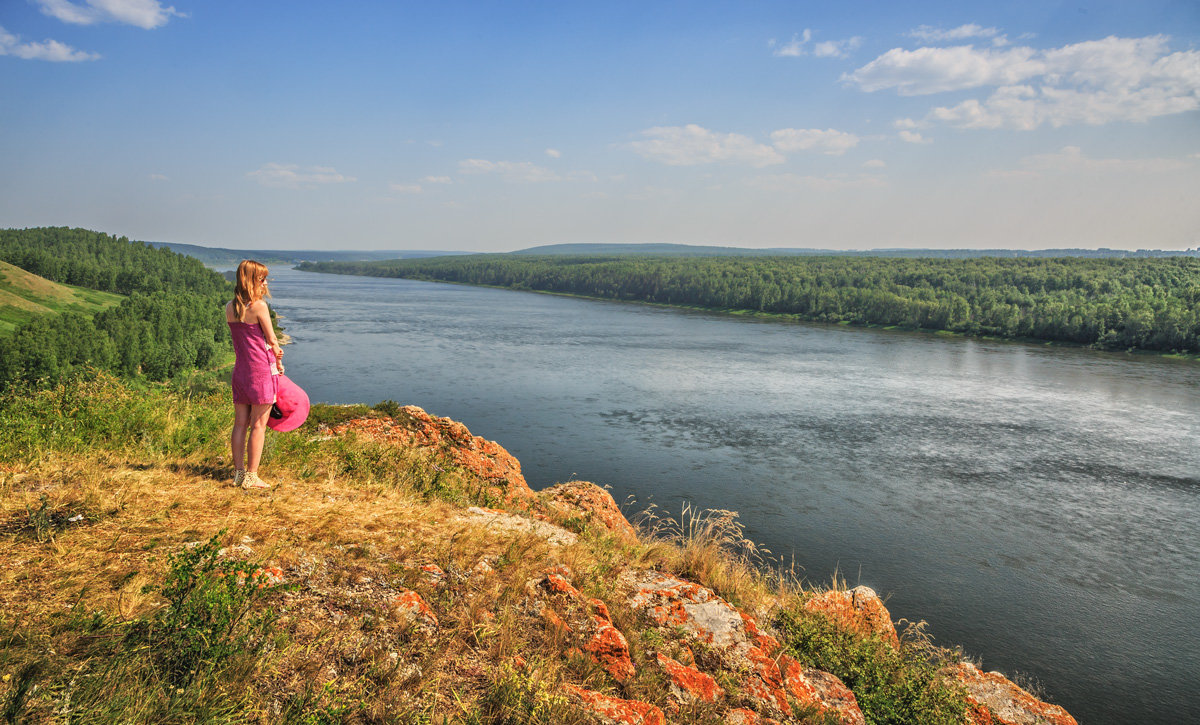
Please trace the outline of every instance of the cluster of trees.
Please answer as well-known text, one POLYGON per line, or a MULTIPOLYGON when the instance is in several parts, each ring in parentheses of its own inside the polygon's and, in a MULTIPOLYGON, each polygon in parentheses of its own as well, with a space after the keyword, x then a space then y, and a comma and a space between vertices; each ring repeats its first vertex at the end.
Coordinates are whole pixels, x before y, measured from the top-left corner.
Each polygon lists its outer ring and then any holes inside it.
POLYGON ((581 296, 794 315, 808 320, 946 330, 972 335, 1074 342, 1106 349, 1135 349, 1200 353, 1200 259, 1187 257, 1149 259, 1025 258, 938 259, 851 257, 749 257, 655 258, 625 256, 545 256, 477 255, 362 263, 305 263, 301 270, 433 280, 575 294, 581 296))
POLYGON ((16 382, 35 384, 51 382, 81 366, 88 365, 130 376, 141 375, 153 380, 166 380, 181 371, 207 365, 230 347, 222 307, 232 294, 231 285, 219 274, 204 267, 198 260, 145 244, 82 229, 42 228, 19 230, 0 230, 0 259, 56 282, 129 295, 119 304, 91 316, 75 313, 43 316, 28 322, 0 341, 0 390, 16 382))

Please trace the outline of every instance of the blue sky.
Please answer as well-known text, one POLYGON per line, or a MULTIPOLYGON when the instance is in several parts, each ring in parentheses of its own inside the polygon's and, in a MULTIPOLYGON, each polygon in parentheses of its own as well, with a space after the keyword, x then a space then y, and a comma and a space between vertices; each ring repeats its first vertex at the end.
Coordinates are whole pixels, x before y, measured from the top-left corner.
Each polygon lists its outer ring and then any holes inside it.
POLYGON ((1 0, 0 13, 0 228, 70 224, 140 239, 243 248, 436 249, 500 251, 565 242, 666 242, 763 247, 1094 247, 1179 249, 1200 246, 1200 9, 1196 0, 1128 2, 693 2, 689 3, 315 2, 152 0, 1 0))

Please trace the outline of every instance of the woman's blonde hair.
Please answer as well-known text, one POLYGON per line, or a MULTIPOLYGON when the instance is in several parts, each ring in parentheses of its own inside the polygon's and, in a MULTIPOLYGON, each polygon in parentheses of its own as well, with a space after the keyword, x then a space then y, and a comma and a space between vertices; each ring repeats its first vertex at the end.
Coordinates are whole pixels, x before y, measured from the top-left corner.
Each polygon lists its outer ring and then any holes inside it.
POLYGON ((236 320, 241 321, 245 311, 251 304, 270 294, 264 290, 263 284, 268 274, 268 270, 266 266, 254 260, 244 260, 237 266, 235 296, 233 301, 236 320))

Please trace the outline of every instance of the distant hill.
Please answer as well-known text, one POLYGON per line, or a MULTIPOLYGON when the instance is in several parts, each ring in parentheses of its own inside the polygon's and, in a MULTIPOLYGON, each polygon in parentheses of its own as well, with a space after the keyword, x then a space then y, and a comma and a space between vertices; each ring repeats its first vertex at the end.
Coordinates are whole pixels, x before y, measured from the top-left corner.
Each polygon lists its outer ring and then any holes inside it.
POLYGON ((330 261, 368 261, 389 259, 418 258, 460 254, 465 252, 425 250, 363 250, 333 251, 311 250, 252 250, 221 248, 166 242, 146 242, 152 246, 165 248, 195 258, 210 267, 233 267, 245 259, 254 259, 265 264, 297 264, 307 261, 317 262, 330 261))
POLYGON ((656 243, 638 244, 555 244, 538 246, 511 252, 518 255, 603 255, 685 256, 839 256, 926 258, 971 258, 988 257, 1011 258, 1019 257, 1042 258, 1071 257, 1104 258, 1137 258, 1185 256, 1200 257, 1200 249, 1176 250, 1121 250, 1104 248, 1092 249, 1071 248, 1036 250, 994 249, 913 249, 891 248, 863 250, 837 250, 810 248, 753 248, 656 243))
POLYGON ((7 334, 20 325, 40 315, 74 311, 90 314, 109 306, 117 304, 124 298, 120 295, 56 283, 0 260, 0 335, 7 334))

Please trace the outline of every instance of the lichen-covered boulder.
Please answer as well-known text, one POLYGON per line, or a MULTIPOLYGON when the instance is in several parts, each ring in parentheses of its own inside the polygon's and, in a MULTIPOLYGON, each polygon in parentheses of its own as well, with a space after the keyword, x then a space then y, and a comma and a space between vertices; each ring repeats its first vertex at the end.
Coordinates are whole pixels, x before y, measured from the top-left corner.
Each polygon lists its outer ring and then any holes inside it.
POLYGON ((970 708, 965 725, 1078 725, 1077 721, 1063 708, 1042 701, 997 672, 982 672, 972 664, 964 661, 959 663, 948 672, 951 677, 964 686, 970 708))
POLYGON ((551 572, 526 584, 526 590, 531 596, 534 608, 550 626, 562 630, 574 647, 600 665, 618 682, 625 682, 635 674, 627 640, 613 624, 607 607, 601 599, 584 597, 562 574, 551 572))
POLYGON ((435 613, 416 591, 405 590, 395 598, 393 604, 398 618, 407 625, 418 631, 429 633, 438 629, 439 623, 435 613))
POLYGON ((395 417, 374 417, 355 418, 333 426, 329 429, 332 435, 343 435, 350 431, 361 436, 402 446, 423 449, 448 458, 450 462, 464 469, 486 483, 489 494, 511 505, 526 506, 534 500, 535 496, 522 475, 519 461, 499 444, 471 434, 465 425, 451 419, 432 416, 419 407, 410 405, 402 407, 395 417))
POLYGON ((776 659, 780 646, 777 640, 759 628, 754 618, 742 612, 708 589, 691 582, 652 571, 632 571, 623 574, 619 583, 628 591, 627 601, 632 608, 643 613, 656 625, 677 631, 704 647, 720 668, 737 678, 740 704, 766 718, 787 719, 794 713, 789 697, 801 704, 835 712, 844 725, 862 725, 864 720, 852 693, 833 675, 814 670, 810 673, 798 667, 789 680, 776 659))
POLYGON ((804 607, 807 611, 822 614, 845 629, 869 636, 877 636, 894 645, 900 645, 897 633, 888 611, 874 590, 865 586, 860 586, 850 590, 830 590, 814 596, 805 602, 804 607))
POLYGON ((668 677, 673 697, 681 704, 702 703, 714 703, 725 698, 726 693, 713 677, 695 668, 681 663, 676 660, 661 653, 656 653, 656 660, 658 665, 668 677))
POLYGON ((591 714, 603 725, 665 725, 666 719, 662 709, 645 702, 616 698, 578 686, 567 684, 563 686, 570 698, 575 704, 591 714))
POLYGON ((546 488, 538 493, 538 498, 548 508, 568 516, 576 516, 589 524, 601 527, 613 533, 623 540, 630 543, 636 541, 637 536, 633 527, 621 512, 611 494, 603 488, 595 484, 583 481, 571 481, 546 488))

